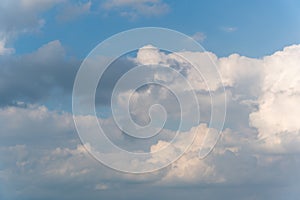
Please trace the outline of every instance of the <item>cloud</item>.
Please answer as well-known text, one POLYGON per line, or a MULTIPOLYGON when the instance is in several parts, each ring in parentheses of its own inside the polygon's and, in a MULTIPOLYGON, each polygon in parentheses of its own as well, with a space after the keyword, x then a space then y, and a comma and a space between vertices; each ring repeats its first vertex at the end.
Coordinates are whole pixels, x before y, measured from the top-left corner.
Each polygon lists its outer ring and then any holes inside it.
POLYGON ((61 113, 54 111, 50 111, 44 106, 30 105, 26 105, 19 103, 19 106, 15 107, 7 107, 0 110, 0 123, 2 128, 1 135, 1 146, 18 145, 22 145, 24 144, 32 146, 41 146, 45 147, 49 145, 51 148, 53 144, 60 145, 69 140, 74 132, 74 127, 72 117, 73 116, 67 113, 61 113), (49 143, 50 140, 54 143, 49 143))
POLYGON ((193 39, 199 42, 202 42, 207 38, 205 34, 201 32, 196 32, 195 34, 191 36, 193 39))
MULTIPOLYGON (((98 191, 108 190, 110 192, 117 188, 122 188, 123 183, 142 184, 145 182, 154 181, 160 177, 156 176, 146 178, 147 175, 137 177, 119 173, 104 166, 90 156, 79 140, 73 122, 72 114, 48 110, 45 106, 31 105, 24 107, 8 107, 0 109, 0 116, 1 132, 0 139, 1 143, 0 148, 0 157, 1 161, 0 174, 0 181, 7 187, 5 191, 1 191, 0 196, 9 195, 9 199, 16 199, 23 198, 27 199, 38 198, 47 198, 51 193, 57 198, 69 199, 73 197, 74 199, 82 198, 82 195, 92 197, 89 199, 98 199, 99 195, 98 191), (66 191, 72 195, 65 195, 66 191), (13 191, 18 190, 18 192, 13 191)), ((100 196, 105 195, 100 193, 100 196)))
MULTIPOLYGON (((171 67, 183 74, 196 91, 218 91, 222 84, 226 87, 228 114, 225 126, 239 131, 243 130, 253 134, 258 137, 261 144, 266 144, 265 148, 271 148, 272 152, 277 148, 281 152, 292 150, 296 151, 299 140, 298 136, 300 128, 297 122, 297 117, 300 113, 297 104, 299 100, 299 81, 297 77, 300 73, 298 68, 299 62, 299 45, 294 45, 286 48, 282 51, 276 52, 272 55, 258 59, 250 58, 236 54, 221 58, 210 52, 184 52, 166 54, 149 45, 140 49, 137 54, 136 62, 140 64, 150 65, 161 64, 171 67), (214 67, 218 70, 223 79, 218 79, 215 74, 214 67), (193 66, 179 56, 182 56, 195 65, 193 66), (253 128, 258 128, 256 135, 253 128), (200 70, 201 74, 196 71, 196 69, 200 70)), ((147 93, 136 93, 134 97, 137 107, 132 107, 133 114, 137 120, 145 120, 141 123, 147 123, 149 119, 147 112, 142 112, 141 106, 136 102, 143 102, 144 105, 150 105, 156 100, 171 108, 175 107, 170 98, 164 99, 165 95, 164 89, 157 87, 150 87, 147 93)), ((204 114, 210 112, 209 107, 211 102, 207 100, 207 96, 200 93, 197 96, 202 108, 202 119, 207 123, 210 119, 209 115, 204 114)), ((176 79, 167 79, 167 86, 176 87, 176 79)), ((175 108, 173 115, 170 110, 166 113, 176 116, 175 108)), ((160 77, 168 77, 160 73, 160 77)), ((218 103, 216 106, 215 110, 218 110, 218 103)))
MULTIPOLYGON (((92 2, 80 3, 80 1, 56 0, 45 0, 41 1, 37 0, 4 0, 0 2, 0 41, 2 41, 0 47, 0 56, 2 51, 3 53, 3 48, 9 43, 13 42, 20 34, 37 32, 40 31, 46 22, 46 17, 42 16, 45 12, 57 8, 55 7, 61 8, 62 12, 58 12, 58 18, 62 20, 69 20, 74 18, 80 15, 88 13, 92 2)), ((11 49, 6 49, 5 53, 12 53, 11 49)))
POLYGON ((0 91, 1 99, 0 104, 5 105, 14 103, 18 101, 25 101, 30 103, 36 102, 42 99, 44 100, 54 94, 70 94, 75 76, 76 71, 79 65, 78 61, 67 58, 65 51, 60 42, 56 40, 48 43, 41 47, 35 52, 18 57, 11 57, 1 60, 0 79, 1 84, 0 91))
POLYGON ((158 49, 150 45, 151 46, 146 46, 139 49, 136 60, 139 64, 150 65, 159 64, 168 66, 178 71, 185 76, 195 90, 206 90, 204 91, 212 90, 216 90, 222 86, 221 79, 218 79, 217 68, 215 64, 218 60, 217 56, 210 52, 187 52, 189 51, 176 52, 168 54, 162 52, 158 49))
POLYGON ((45 21, 40 15, 43 12, 51 8, 55 5, 63 1, 64 0, 53 0, 55 1, 49 0, 42 1, 30 0, 5 0, 0 2, 0 33, 2 37, 7 39, 11 39, 22 33, 37 31, 44 25, 45 21))
POLYGON ((162 62, 162 60, 165 60, 166 58, 166 56, 155 47, 151 45, 146 45, 138 50, 136 59, 138 63, 144 64, 145 65, 158 64, 162 62))
POLYGON ((92 3, 93 2, 89 1, 85 3, 78 2, 80 3, 75 4, 69 3, 71 2, 65 3, 67 4, 63 6, 62 11, 57 15, 57 19, 61 21, 66 21, 73 20, 73 19, 86 14, 90 13, 91 5, 92 7, 92 3))
MULTIPOLYGON (((70 196, 62 198, 82 199, 82 195, 91 199, 104 198, 115 195, 115 190, 131 193, 130 185, 142 191, 149 190, 149 185, 154 186, 151 190, 157 195, 161 189, 167 190, 174 187, 185 188, 193 186, 191 193, 200 190, 205 193, 208 186, 211 191, 206 195, 214 199, 219 199, 223 196, 231 196, 223 190, 233 187, 232 193, 238 190, 247 190, 249 195, 239 194, 239 199, 263 199, 270 197, 282 199, 278 196, 292 195, 296 196, 297 190, 290 191, 285 189, 299 187, 299 134, 300 126, 297 122, 299 114, 299 79, 300 75, 299 66, 300 45, 292 45, 271 55, 256 59, 250 58, 236 54, 221 58, 210 52, 184 52, 170 53, 162 52, 150 45, 144 47, 139 50, 136 58, 123 58, 113 64, 102 81, 103 86, 98 97, 106 98, 106 101, 100 99, 102 106, 107 106, 110 99, 111 90, 118 79, 135 64, 162 64, 178 71, 193 84, 201 104, 201 124, 191 125, 189 130, 182 131, 181 138, 196 133, 197 138, 189 150, 176 162, 164 169, 153 173, 140 175, 122 174, 104 167, 90 157, 78 140, 71 113, 55 111, 42 105, 33 105, 29 102, 43 104, 46 100, 51 102, 59 97, 55 92, 60 89, 69 97, 76 70, 79 62, 68 58, 63 47, 59 41, 52 41, 30 54, 1 60, 0 91, 3 106, 0 110, 0 121, 1 129, 0 140, 1 156, 0 179, 7 187, 6 192, 16 195, 7 199, 17 199, 21 197, 29 199, 46 197, 59 198, 69 190, 70 196), (222 136, 215 149, 209 156, 202 160, 198 158, 199 148, 202 144, 205 133, 218 131, 213 127, 209 127, 210 101, 208 91, 213 91, 217 95, 223 82, 228 100, 227 118, 222 136), (195 75, 195 70, 182 56, 190 60, 207 77, 209 90, 203 79, 195 75), (211 67, 216 67, 222 75, 222 83, 214 77, 211 67), (251 192, 261 190, 257 196, 252 196, 251 192), (217 193, 222 196, 213 196, 217 193), (216 64, 212 65, 211 60, 216 64)), ((133 96, 132 115, 140 123, 149 122, 148 109, 155 101, 161 102, 174 117, 179 112, 174 101, 165 88, 151 86, 140 88, 133 96)), ((131 151, 155 151, 170 143, 175 130, 166 126, 165 134, 146 142, 133 141, 118 129, 109 115, 106 119, 99 118, 99 124, 105 124, 111 140, 119 146, 131 151)), ((180 137, 169 151, 145 161, 155 164, 162 158, 169 158, 183 148, 180 137)), ((155 76, 175 88, 180 88, 177 78, 163 73, 155 76)), ((123 85, 123 94, 127 94, 129 85, 123 85)), ((139 194, 133 193, 130 197, 139 198, 139 194)), ((172 191, 161 196, 170 197, 172 191)), ((89 118, 85 122, 89 127, 89 118)), ((195 199, 200 197, 195 192, 195 199)), ((178 199, 179 193, 173 196, 178 199)), ((184 102, 187 106, 191 102, 184 102)), ((144 79, 149 74, 145 73, 144 79)))
POLYGON ((234 32, 238 30, 238 28, 236 27, 225 26, 221 27, 221 30, 228 33, 234 32))
POLYGON ((135 19, 140 16, 152 17, 153 16, 159 16, 165 14, 170 10, 169 5, 160 0, 112 0, 108 0, 102 4, 102 6, 105 10, 118 12, 121 16, 131 19, 135 19))
POLYGON ((0 56, 5 55, 11 54, 14 53, 15 50, 12 48, 8 48, 4 45, 6 45, 6 43, 5 39, 1 39, 3 40, 0 40, 0 56))
MULTIPOLYGON (((21 198, 30 199, 46 197, 68 199, 80 199, 84 196, 93 199, 111 197, 116 190, 127 193, 129 198, 139 198, 131 193, 131 186, 143 192, 150 189, 157 193, 163 190, 170 190, 174 192, 173 188, 189 188, 202 189, 207 187, 211 189, 210 195, 216 192, 226 195, 223 189, 230 187, 237 189, 257 190, 254 185, 267 189, 273 186, 279 189, 293 186, 299 179, 298 167, 300 163, 299 156, 287 156, 268 154, 256 151, 254 147, 257 140, 246 136, 242 133, 234 132, 228 129, 223 132, 223 137, 211 155, 204 160, 198 159, 198 149, 203 139, 204 133, 208 131, 207 125, 203 124, 190 130, 187 134, 197 131, 198 136, 192 147, 176 162, 163 170, 148 174, 137 175, 123 174, 102 166, 90 156, 80 143, 73 128, 71 115, 48 110, 42 106, 32 105, 26 108, 11 107, 0 110, 0 118, 2 131, 11 137, 15 137, 15 143, 1 145, 0 150, 1 165, 0 172, 0 179, 8 187, 5 192, 10 194, 10 199, 17 199, 21 198), (31 142, 26 141, 26 137, 31 140, 31 134, 35 139, 31 142), (2 121, 4 119, 10 122, 2 121)), ((261 200, 268 193, 264 191, 256 197, 261 200)), ((1 141, 7 140, 6 135, 0 134, 1 141)), ((161 142, 152 146, 153 151, 160 146, 161 142)), ((284 194, 295 194, 286 191, 280 190, 284 194)), ((169 197, 170 194, 159 193, 169 197)), ((240 198, 245 199, 240 193, 240 198)), ((176 151, 176 145, 173 150, 176 151)))
MULTIPOLYGON (((233 131, 241 134, 245 141, 235 135, 232 141, 237 140, 236 144, 227 150, 221 151, 217 148, 208 160, 213 159, 212 163, 205 164, 206 160, 200 162, 197 158, 197 153, 192 150, 180 159, 178 164, 171 170, 169 175, 170 181, 166 182, 177 184, 175 180, 192 181, 206 180, 206 177, 195 178, 195 174, 199 174, 203 175, 208 174, 208 178, 214 177, 215 183, 232 181, 236 182, 241 180, 233 175, 230 177, 222 175, 231 173, 224 173, 218 174, 218 166, 215 165, 221 157, 229 156, 228 160, 233 159, 232 163, 244 160, 247 173, 244 178, 256 182, 250 178, 256 173, 250 168, 255 167, 260 167, 260 164, 274 166, 272 165, 280 160, 285 163, 285 157, 272 157, 273 153, 284 155, 288 153, 299 153, 299 134, 300 128, 297 122, 300 113, 297 104, 299 101, 299 89, 300 87, 298 78, 299 74, 299 45, 293 45, 271 55, 258 59, 249 58, 235 54, 222 58, 218 58, 212 53, 208 53, 222 76, 223 83, 225 87, 228 98, 228 114, 225 126, 232 128, 231 135, 233 131), (270 158, 264 155, 271 153, 270 158), (211 169, 207 166, 216 166, 211 169), (201 169, 206 169, 209 171, 201 171, 201 169), (191 172, 193 168, 197 172, 191 172), (218 159, 214 160, 215 155, 218 159), (243 147, 239 145, 246 145, 243 147), (256 162, 263 162, 259 164, 256 162)), ((195 73, 189 67, 184 65, 184 61, 177 56, 160 52, 152 46, 147 46, 140 49, 137 55, 137 62, 144 64, 166 64, 171 67, 174 61, 180 63, 176 69, 180 72, 180 67, 186 68, 185 75, 188 80, 194 85, 196 90, 207 90, 207 87, 201 87, 201 81, 193 83, 195 73)), ((206 68, 215 67, 206 62, 204 52, 180 52, 178 54, 193 62, 208 79, 211 90, 216 90, 220 87, 220 83, 212 77, 210 71, 206 68)), ((162 157, 169 157, 173 152, 168 152, 169 155, 162 155, 162 157)), ((159 141, 156 146, 160 146, 165 141, 159 141)), ((244 172, 238 172, 239 176, 244 172)), ((159 95, 154 98, 161 98, 159 95)), ((280 171, 285 169, 277 169, 280 171)), ((269 177, 271 180, 272 174, 269 177)), ((261 174, 266 173, 262 171, 261 174)))
POLYGON ((264 76, 263 81, 261 86, 262 90, 260 97, 258 99, 258 110, 250 114, 250 124, 258 129, 259 133, 259 138, 265 141, 270 146, 281 148, 284 151, 295 150, 299 151, 298 144, 300 140, 299 136, 300 126, 297 119, 300 114, 300 110, 298 103, 300 100, 300 81, 299 77, 300 73, 299 66, 299 61, 300 45, 294 45, 284 48, 283 51, 276 52, 276 53, 263 59, 264 64, 264 68, 263 72, 264 76))
MULTIPOLYGON (((237 184, 249 182, 257 184, 264 182, 276 182, 276 184, 287 183, 288 179, 293 175, 284 173, 279 179, 273 178, 277 172, 286 170, 280 166, 277 168, 275 166, 280 163, 291 162, 295 168, 298 161, 294 162, 293 158, 285 157, 287 151, 277 151, 277 146, 272 143, 264 143, 261 139, 260 132, 258 132, 249 125, 252 115, 259 107, 259 99, 265 94, 262 90, 265 80, 270 81, 270 86, 277 82, 278 78, 267 78, 272 72, 265 72, 269 65, 271 70, 275 70, 273 61, 278 64, 280 71, 288 68, 292 70, 294 76, 298 75, 297 68, 293 68, 299 61, 294 61, 298 54, 298 45, 284 49, 284 53, 278 52, 260 59, 249 58, 236 54, 223 58, 217 58, 213 53, 209 53, 222 75, 228 98, 228 117, 226 125, 232 128, 223 132, 223 138, 220 144, 206 160, 199 160, 198 155, 199 148, 202 140, 195 141, 195 147, 190 149, 178 162, 173 164, 166 176, 162 180, 162 184, 166 184, 177 185, 181 183, 186 184, 199 184, 203 183, 226 184, 237 184), (288 63, 286 64, 278 62, 277 56, 282 54, 290 58, 281 58, 288 63), (279 155, 272 155, 273 151, 281 154, 279 155), (261 178, 256 178, 258 173, 261 178), (275 168, 274 172, 270 169, 275 168)), ((153 46, 148 45, 138 50, 136 62, 140 64, 164 64, 179 71, 183 68, 187 70, 184 74, 188 80, 193 80, 190 70, 189 65, 184 65, 184 61, 179 57, 173 54, 166 54, 161 52, 153 46), (175 65, 176 61, 180 64, 175 65)), ((203 67, 213 67, 207 63, 202 52, 181 52, 177 54, 183 55, 197 64, 201 70, 208 70, 203 67)), ((154 99, 158 99, 162 103, 164 95, 157 93, 156 89, 149 87, 145 89, 147 98, 143 98, 144 93, 137 93, 134 99, 141 98, 144 106, 151 101, 149 95, 154 95, 154 99)), ((298 144, 297 135, 291 135, 283 133, 281 137, 288 136, 288 144, 295 146, 298 144)), ((178 149, 175 145, 173 150, 166 153, 150 161, 155 163, 155 159, 168 158, 172 156, 178 149)), ((169 143, 162 139, 150 148, 154 151, 169 143)), ((212 87, 216 91, 220 85, 218 81, 210 78, 212 87)), ((286 78, 287 84, 294 85, 298 83, 297 79, 293 79, 286 78)), ((211 129, 201 125, 199 133, 201 135, 211 129)), ((201 84, 195 84, 197 90, 205 90, 206 88, 199 87, 201 84)), ((276 136, 276 132, 270 132, 270 137, 276 136)), ((137 114, 137 116, 143 119, 142 114, 137 114)), ((293 120, 297 119, 296 115, 292 115, 293 120)), ((206 75, 210 75, 209 71, 204 71, 206 75)), ((265 124, 261 119, 257 118, 257 120, 265 124)), ((295 120, 290 123, 295 125, 295 120)), ((275 71, 274 74, 281 74, 275 71)), ((298 126, 294 125, 297 131, 298 126)), ((293 92, 296 87, 292 87, 293 92)), ((196 127, 190 131, 195 131, 196 127)))

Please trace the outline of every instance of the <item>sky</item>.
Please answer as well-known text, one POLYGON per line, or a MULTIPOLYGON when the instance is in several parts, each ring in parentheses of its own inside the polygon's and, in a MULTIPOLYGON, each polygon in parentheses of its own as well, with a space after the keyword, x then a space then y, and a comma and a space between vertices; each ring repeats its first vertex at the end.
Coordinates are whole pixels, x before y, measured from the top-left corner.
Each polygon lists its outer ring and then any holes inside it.
POLYGON ((219 200, 223 199, 250 200, 292 200, 299 199, 300 177, 299 169, 300 163, 300 105, 300 2, 295 0, 253 1, 213 0, 188 1, 169 0, 0 0, 0 200, 101 199, 164 199, 168 200, 185 199, 219 200))

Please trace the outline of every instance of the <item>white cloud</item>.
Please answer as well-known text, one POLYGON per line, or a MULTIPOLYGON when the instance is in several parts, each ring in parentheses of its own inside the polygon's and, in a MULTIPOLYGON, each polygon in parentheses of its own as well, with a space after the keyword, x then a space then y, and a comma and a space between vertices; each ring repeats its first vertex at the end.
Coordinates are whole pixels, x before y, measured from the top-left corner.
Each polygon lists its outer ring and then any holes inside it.
POLYGON ((258 110, 250 114, 250 121, 251 125, 257 128, 259 132, 259 138, 264 139, 266 143, 270 142, 274 148, 284 148, 286 152, 289 149, 299 149, 296 144, 300 142, 299 131, 300 133, 300 126, 298 122, 298 119, 300 115, 300 109, 299 105, 300 99, 300 70, 299 66, 300 60, 299 56, 300 52, 300 45, 292 45, 294 46, 287 47, 282 51, 277 52, 270 56, 268 56, 263 59, 264 67, 262 72, 264 78, 261 86, 262 90, 261 94, 258 100, 259 107, 258 110))
MULTIPOLYGON (((196 91, 215 91, 223 85, 227 88, 227 92, 232 99, 228 99, 229 106, 228 115, 236 117, 236 122, 228 118, 228 120, 234 128, 239 123, 243 124, 243 129, 252 129, 245 123, 248 120, 251 126, 258 129, 258 139, 267 146, 281 149, 285 148, 290 149, 298 149, 296 144, 299 142, 299 133, 300 127, 297 121, 300 114, 298 103, 299 102, 300 82, 299 59, 300 49, 299 45, 294 45, 272 55, 259 59, 249 58, 235 54, 223 58, 219 58, 211 52, 185 52, 166 54, 161 52, 153 46, 147 46, 140 49, 137 55, 137 62, 141 64, 163 64, 171 67, 175 67, 178 71, 183 72, 187 79, 196 91), (215 74, 214 67, 220 72, 222 79, 218 79, 215 74), (181 55, 195 66, 193 67, 185 60, 180 57, 181 55), (196 70, 199 70, 205 79, 202 79, 196 70), (244 118, 238 117, 237 113, 243 111, 240 115, 244 118), (242 119, 246 121, 241 122, 242 119)), ((199 97, 202 107, 208 107, 210 102, 205 103, 205 97, 199 97)), ((162 95, 151 90, 149 96, 157 94, 156 99, 161 99, 162 95)), ((142 100, 147 103, 148 97, 142 100)), ((170 102, 166 105, 174 106, 170 102)), ((206 113, 207 109, 201 112, 206 113)), ((176 81, 171 83, 175 85, 176 81)))
POLYGON ((163 59, 165 62, 166 58, 166 56, 162 53, 155 47, 151 45, 147 45, 139 49, 136 59, 138 63, 140 63, 144 65, 153 65, 161 63, 163 59))
MULTIPOLYGON (((172 157, 169 155, 175 153, 179 149, 184 148, 184 144, 180 141, 186 137, 193 137, 193 135, 196 131, 196 137, 192 145, 185 153, 180 159, 173 163, 167 173, 160 182, 160 184, 178 184, 178 182, 186 182, 193 183, 191 182, 213 183, 217 183, 225 181, 224 178, 216 174, 215 167, 213 163, 209 163, 204 160, 199 159, 199 150, 202 145, 205 135, 209 132, 209 128, 204 124, 202 124, 197 127, 193 127, 190 131, 186 133, 181 135, 182 138, 177 140, 171 144, 173 152, 172 151, 164 152, 166 154, 160 154, 159 157, 154 157, 149 161, 154 162, 157 158, 157 162, 161 159, 166 159, 172 157)), ((151 151, 156 151, 166 145, 163 141, 159 141, 159 142, 151 147, 151 151)))
POLYGON ((47 144, 49 139, 55 142, 65 142, 60 140, 68 138, 70 133, 73 131, 73 123, 72 116, 66 113, 60 114, 54 111, 50 111, 44 106, 29 105, 25 105, 22 107, 9 107, 0 109, 0 123, 2 128, 1 137, 6 140, 0 143, 5 146, 6 143, 11 144, 23 144, 24 141, 26 144, 39 145, 47 144), (44 140, 38 140, 35 138, 44 138, 44 140))
MULTIPOLYGON (((210 52, 186 52, 186 51, 167 54, 161 52, 156 48, 148 45, 139 49, 136 61, 140 64, 149 65, 159 64, 168 66, 174 68, 185 76, 191 85, 195 90, 204 90, 208 91, 211 90, 216 90, 222 86, 221 80, 218 75, 217 70, 218 70, 217 65, 214 65, 219 61, 216 55, 210 52)), ((180 87, 180 85, 177 86, 180 87)))
POLYGON ((223 84, 226 86, 234 87, 241 96, 247 96, 246 98, 252 97, 256 97, 259 95, 262 76, 263 76, 262 72, 263 68, 263 61, 259 59, 250 58, 236 54, 229 55, 231 56, 218 59, 218 64, 221 76, 222 76, 223 84))
MULTIPOLYGON (((27 108, 8 108, 1 110, 0 121, 13 129, 2 126, 2 130, 9 130, 13 133, 19 132, 18 136, 25 134, 29 137, 33 130, 44 135, 35 135, 35 142, 46 141, 51 145, 33 146, 23 139, 18 141, 21 143, 8 146, 1 146, 1 159, 2 165, 0 177, 14 188, 18 188, 19 194, 14 194, 32 198, 45 195, 51 191, 57 193, 71 191, 78 196, 89 194, 97 191, 117 190, 124 183, 133 183, 157 185, 161 187, 175 186, 206 185, 218 185, 218 187, 237 184, 258 183, 287 184, 295 175, 286 171, 297 172, 297 161, 292 158, 266 154, 255 149, 256 138, 248 138, 242 133, 235 133, 230 130, 224 130, 222 138, 215 150, 204 160, 198 159, 199 147, 203 141, 203 137, 209 128, 204 124, 194 128, 187 134, 197 131, 197 138, 189 150, 176 162, 164 170, 149 174, 139 175, 121 174, 102 166, 92 158, 78 141, 72 143, 72 137, 61 139, 61 143, 54 142, 53 135, 62 134, 70 128, 68 124, 71 116, 50 111, 42 106, 31 106, 27 108), (72 188, 65 186, 72 182, 72 188), (53 184, 58 188, 51 190, 53 184), (6 123, 3 119, 7 119, 11 123, 6 123), (29 130, 29 126, 34 127, 29 130)), ((151 147, 154 151, 166 142, 162 140, 151 147)), ((173 151, 180 146, 180 138, 174 146, 173 151)), ((155 157, 147 162, 155 163, 153 159, 161 159, 155 157)), ((3 142, 3 134, 0 138, 3 142)), ((169 154, 175 153, 170 150, 169 154)), ((167 158, 163 153, 162 157, 167 158)))

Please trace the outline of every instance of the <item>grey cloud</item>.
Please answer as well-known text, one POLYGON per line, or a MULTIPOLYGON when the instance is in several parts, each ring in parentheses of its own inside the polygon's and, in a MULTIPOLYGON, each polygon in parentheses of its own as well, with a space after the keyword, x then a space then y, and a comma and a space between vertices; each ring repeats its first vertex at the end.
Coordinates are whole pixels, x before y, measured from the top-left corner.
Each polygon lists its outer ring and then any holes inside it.
POLYGON ((52 98, 58 98, 60 95, 69 94, 72 89, 73 81, 80 62, 71 58, 67 58, 65 51, 59 41, 52 41, 38 49, 37 51, 23 56, 6 58, 1 60, 0 79, 1 84, 0 89, 1 100, 0 102, 1 106, 14 103, 18 101, 24 101, 29 103, 33 103, 41 100, 45 101, 53 94, 52 98))
MULTIPOLYGON (((58 40, 52 41, 44 45, 34 52, 19 56, 11 56, 0 59, 1 68, 0 69, 0 94, 1 98, 0 102, 0 106, 15 105, 19 102, 32 103, 45 102, 50 101, 52 104, 71 104, 71 94, 76 74, 81 64, 81 61, 73 57, 68 56, 64 48, 58 40), (64 102, 66 98, 69 102, 64 102)), ((99 106, 105 106, 110 104, 111 96, 114 86, 119 78, 125 73, 136 65, 132 60, 125 58, 120 58, 111 64, 104 73, 99 82, 96 93, 96 104, 99 106)), ((58 105, 53 106, 57 108, 58 105)))
POLYGON ((123 75, 131 69, 137 65, 130 59, 126 58, 118 58, 108 66, 99 81, 96 92, 96 104, 100 106, 106 105, 110 105, 111 101, 111 97, 113 90, 114 87, 117 82, 121 77, 123 75))
MULTIPOLYGON (((90 156, 80 144, 71 142, 71 137, 62 144, 54 143, 51 139, 51 133, 47 133, 48 140, 53 146, 33 146, 29 144, 20 144, 8 146, 1 146, 1 154, 0 180, 5 182, 5 190, 1 194, 5 200, 30 199, 62 199, 62 200, 87 198, 92 199, 106 198, 115 199, 151 199, 155 198, 174 199, 180 199, 184 198, 195 199, 203 198, 214 199, 230 198, 240 200, 244 200, 272 198, 277 200, 286 199, 287 194, 292 199, 299 193, 291 188, 297 187, 299 177, 298 168, 300 161, 299 155, 286 156, 255 154, 250 151, 244 151, 246 143, 243 142, 244 136, 240 136, 227 131, 214 152, 206 160, 196 160, 196 166, 194 160, 193 151, 187 153, 184 157, 186 164, 186 173, 193 172, 194 181, 190 182, 185 173, 181 178, 179 172, 175 173, 178 177, 168 176, 173 170, 179 170, 175 167, 184 165, 181 161, 163 170, 150 174, 137 175, 123 174, 102 166, 90 156), (215 175, 207 174, 208 180, 203 170, 207 167, 212 167, 215 175), (214 182, 218 176, 223 177, 225 181, 219 182, 214 182), (160 182, 168 177, 169 181, 160 182), (238 147, 239 151, 235 151, 233 147, 238 147), (205 164, 203 169, 201 164, 205 164)), ((57 123, 54 123, 52 129, 56 132, 65 132, 58 122, 63 120, 57 117, 57 123)), ((22 133, 28 128, 23 124, 15 124, 19 128, 18 132, 22 133)), ((41 123, 45 125, 50 122, 47 118, 41 123)), ((50 111, 49 115, 58 116, 50 111)), ((248 145, 256 141, 252 139, 248 145)), ((62 118, 67 117, 61 114, 62 118)), ((42 125, 39 129, 43 130, 42 125)))
POLYGON ((88 13, 90 9, 91 3, 81 3, 81 0, 76 1, 66 0, 45 0, 41 1, 31 0, 2 0, 0 3, 0 55, 3 54, 13 53, 13 49, 5 46, 13 46, 12 43, 20 34, 36 32, 40 31, 46 22, 46 20, 43 16, 43 13, 52 9, 57 9, 57 18, 65 20, 69 20, 81 15, 88 13), (2 41, 5 44, 1 44, 2 41))

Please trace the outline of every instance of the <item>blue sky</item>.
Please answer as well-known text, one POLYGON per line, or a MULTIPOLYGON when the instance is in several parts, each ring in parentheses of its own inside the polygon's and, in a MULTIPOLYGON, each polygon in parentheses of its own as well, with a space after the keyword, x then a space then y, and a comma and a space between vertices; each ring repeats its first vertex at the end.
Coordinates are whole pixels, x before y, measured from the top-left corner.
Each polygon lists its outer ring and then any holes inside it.
POLYGON ((209 1, 149 0, 1 0, 0 8, 0 199, 7 200, 59 199, 63 200, 96 199, 164 199, 168 200, 185 199, 288 200, 298 200, 300 181, 300 127, 299 123, 300 107, 300 2, 296 0, 209 1), (187 45, 182 51, 167 51, 151 44, 137 46, 136 50, 121 56, 116 60, 103 49, 90 53, 98 44, 106 40, 107 49, 114 56, 114 47, 118 53, 119 48, 108 44, 116 44, 117 39, 107 39, 120 32, 142 27, 161 27, 169 30, 137 29, 140 38, 131 37, 127 32, 117 36, 129 39, 119 45, 153 35, 147 41, 174 40, 172 46, 187 45), (95 99, 91 98, 87 94, 91 89, 99 72, 105 70, 97 85, 95 99), (190 49, 197 40, 207 51, 190 49), (95 105, 97 117, 91 117, 90 102, 95 105), (144 81, 144 85, 134 88, 134 84, 144 81), (158 130, 158 134, 142 138, 158 130), (194 39, 186 38, 178 31, 194 39), (164 38, 166 31, 170 37, 164 38), (124 80, 118 85, 120 79, 124 80))
POLYGON ((244 2, 225 0, 227 1, 196 1, 192 3, 183 3, 179 1, 165 1, 169 6, 168 10, 158 16, 138 16, 133 19, 129 17, 120 17, 117 11, 106 11, 100 8, 102 4, 96 2, 91 5, 91 13, 77 18, 74 20, 60 21, 56 16, 60 9, 58 5, 44 13, 39 14, 46 20, 46 24, 38 33, 21 35, 13 44, 16 48, 16 53, 20 54, 32 51, 48 41, 59 39, 68 49, 73 54, 80 56, 84 56, 95 46, 100 42, 110 36, 119 32, 132 28, 147 26, 155 26, 168 28, 183 32, 188 35, 192 35, 198 32, 204 33, 207 37, 203 42, 204 47, 220 56, 227 56, 233 53, 238 53, 246 56, 255 57, 261 57, 272 53, 288 45, 293 44, 299 41, 300 30, 299 26, 300 22, 300 18, 298 12, 300 6, 298 1, 293 0, 285 1, 250 1, 244 2))

